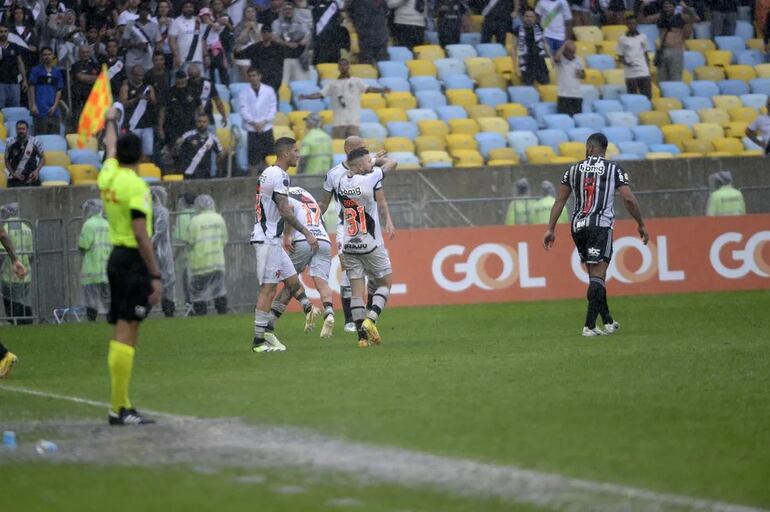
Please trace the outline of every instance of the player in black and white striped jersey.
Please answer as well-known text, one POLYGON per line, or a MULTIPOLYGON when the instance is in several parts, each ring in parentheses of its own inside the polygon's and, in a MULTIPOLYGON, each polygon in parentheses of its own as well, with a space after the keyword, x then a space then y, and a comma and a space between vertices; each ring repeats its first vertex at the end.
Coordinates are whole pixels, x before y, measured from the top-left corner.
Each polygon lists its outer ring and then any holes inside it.
POLYGON ((551 212, 549 228, 544 237, 543 245, 548 251, 555 242, 555 229, 557 221, 571 193, 574 193, 575 204, 571 224, 572 237, 589 275, 588 300, 588 309, 582 336, 594 336, 611 334, 619 330, 620 324, 612 318, 607 302, 605 283, 607 269, 612 257, 612 231, 615 219, 614 196, 618 190, 628 212, 637 222, 639 235, 646 246, 649 236, 640 212, 639 204, 629 186, 629 176, 619 165, 604 159, 608 143, 606 136, 600 133, 594 133, 586 141, 586 159, 571 166, 564 174, 556 201, 551 212), (600 313, 604 324, 603 330, 596 327, 596 320, 600 313))

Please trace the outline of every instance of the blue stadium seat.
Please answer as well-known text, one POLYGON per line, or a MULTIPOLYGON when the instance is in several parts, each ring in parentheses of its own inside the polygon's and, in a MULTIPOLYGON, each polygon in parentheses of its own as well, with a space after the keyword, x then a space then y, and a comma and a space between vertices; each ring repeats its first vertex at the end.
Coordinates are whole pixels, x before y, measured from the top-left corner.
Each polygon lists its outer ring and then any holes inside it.
POLYGON ((413 109, 407 110, 407 116, 409 120, 414 123, 421 120, 437 120, 438 116, 433 109, 425 109, 419 108, 417 109, 413 109))
POLYGON ((378 123, 360 123, 360 135, 364 138, 371 139, 384 140, 389 135, 385 127, 378 123))
POLYGON ((600 114, 596 113, 577 113, 573 118, 578 128, 579 127, 583 127, 592 129, 597 131, 606 126, 606 122, 604 117, 600 114))
POLYGON ((639 24, 637 29, 640 33, 645 35, 647 39, 647 49, 654 50, 656 44, 656 40, 660 37, 660 32, 656 24, 639 24))
POLYGON ((700 123, 700 119, 698 113, 692 110, 682 109, 680 110, 673 110, 669 111, 669 115, 672 124, 684 124, 689 126, 693 126, 695 124, 700 123))
POLYGON ((584 127, 579 127, 571 129, 567 130, 567 132, 570 141, 585 143, 589 136, 598 131, 590 128, 584 127))
POLYGON ((626 95, 621 95, 620 100, 627 112, 631 112, 638 115, 639 113, 652 110, 652 105, 650 101, 646 96, 638 94, 624 94, 626 95))
POLYGON ((419 166, 420 162, 418 158, 414 153, 408 152, 389 152, 388 157, 396 161, 400 165, 419 166))
POLYGON ((719 50, 725 50, 733 52, 733 62, 734 62, 736 54, 741 51, 746 49, 746 45, 745 41, 741 38, 737 36, 715 36, 714 40, 719 50))
POLYGON ((747 41, 754 37, 754 27, 751 22, 743 20, 736 20, 735 36, 743 40, 743 41, 747 41))
POLYGON ((474 135, 474 137, 478 145, 479 151, 484 157, 485 159, 489 159, 489 152, 493 149, 507 147, 507 140, 500 134, 496 132, 481 132, 474 135))
POLYGON ((509 125, 512 131, 526 131, 528 130, 534 132, 538 130, 539 128, 537 121, 533 117, 529 116, 520 116, 522 117, 510 116, 508 120, 509 125))
POLYGON ((320 89, 316 83, 308 80, 300 80, 296 81, 293 81, 288 84, 292 94, 292 97, 295 101, 298 100, 298 96, 302 94, 312 94, 320 92, 320 89))
POLYGON ((245 88, 249 87, 249 84, 245 82, 234 82, 229 85, 229 89, 231 98, 237 98, 239 95, 241 90, 245 88))
POLYGON ((636 141, 644 142, 649 146, 656 144, 662 144, 664 140, 663 134, 660 128, 654 125, 641 125, 630 128, 636 141))
POLYGON ((565 130, 557 129, 544 129, 537 132, 537 137, 541 145, 547 145, 552 147, 557 154, 559 150, 559 144, 565 142, 569 142, 569 138, 565 130))
POLYGON ((419 134, 419 130, 416 123, 405 121, 394 121, 386 123, 387 130, 390 137, 405 137, 414 140, 419 134))
POLYGON ((40 135, 36 137, 41 144, 44 151, 67 151, 68 147, 67 142, 65 138, 59 135, 40 135))
POLYGON ((436 31, 432 31, 426 30, 425 33, 425 44, 436 45, 440 44, 438 36, 438 34, 436 31))
POLYGON ((692 91, 692 95, 698 97, 704 97, 709 98, 716 95, 720 94, 718 85, 714 81, 698 80, 692 80, 689 85, 692 91))
POLYGON ((363 123, 379 123, 379 119, 375 112, 371 109, 361 109, 361 113, 360 122, 363 123))
MULTIPOLYGON (((479 45, 481 42, 481 33, 475 32, 464 32, 460 34, 460 43, 475 46, 479 45)), ((438 44, 438 42, 435 43, 438 44)))
POLYGON ((341 154, 334 154, 333 157, 333 165, 335 166, 340 164, 346 160, 347 156, 343 153, 341 154))
POLYGON ((608 141, 617 145, 621 142, 633 141, 633 133, 630 128, 614 126, 602 128, 602 133, 607 137, 608 141))
POLYGON ((539 145, 538 137, 531 131, 510 131, 507 136, 510 147, 516 150, 522 160, 526 160, 526 148, 533 146, 539 145))
POLYGON ((770 96, 770 78, 757 78, 755 79, 751 79, 749 82, 751 88, 751 92, 755 94, 765 94, 770 96))
POLYGON ((43 166, 40 171, 39 177, 42 184, 49 181, 61 181, 69 183, 71 179, 69 171, 66 168, 58 166, 43 166))
POLYGON ((623 141, 617 144, 619 150, 623 153, 630 154, 634 154, 643 157, 650 151, 646 143, 642 141, 623 141))
POLYGON ((582 112, 587 113, 592 112, 593 101, 601 99, 600 90, 596 86, 589 84, 582 84, 581 86, 582 108, 582 112))
POLYGON ((387 50, 391 61, 400 61, 404 62, 415 59, 412 51, 405 47, 397 46, 388 46, 387 50))
MULTIPOLYGON (((288 113, 294 110, 291 105, 290 103, 283 101, 279 101, 279 104, 278 111, 284 113, 288 113)), ((235 105, 232 106, 235 107, 235 105)))
POLYGON ((605 114, 608 112, 620 112, 624 111, 624 107, 619 100, 595 100, 593 103, 593 110, 600 114, 605 114))
POLYGON ((467 58, 477 57, 478 55, 476 50, 473 46, 466 44, 448 44, 445 48, 449 57, 452 58, 459 59, 463 61, 467 58))
POLYGON ((754 66, 760 64, 764 62, 763 54, 756 50, 752 49, 747 49, 749 50, 744 50, 738 53, 736 57, 736 63, 740 65, 749 65, 754 66))
POLYGON ((464 74, 456 74, 442 77, 447 90, 448 89, 474 89, 475 83, 470 77, 464 74))
POLYGON ((643 156, 637 154, 631 153, 619 153, 612 158, 612 160, 620 161, 639 160, 643 159, 643 156))
POLYGON ((394 92, 411 92, 411 88, 410 84, 406 79, 398 77, 383 77, 378 80, 380 84, 383 88, 387 88, 394 92))
POLYGON ((601 99, 612 99, 619 100, 620 96, 627 93, 626 86, 619 84, 607 84, 600 86, 601 99))
POLYGON ((551 114, 544 117, 545 124, 548 129, 554 129, 567 130, 575 127, 575 122, 571 116, 564 114, 551 114))
POLYGON ((438 76, 443 80, 452 75, 464 75, 466 72, 465 66, 462 60, 454 58, 435 59, 433 62, 438 72, 438 76))
POLYGON ((447 105, 446 97, 441 92, 432 90, 423 90, 415 93, 419 108, 435 109, 447 105))
POLYGON ((455 119, 468 118, 467 113, 463 107, 456 105, 448 105, 444 106, 440 106, 435 109, 439 117, 442 121, 447 122, 451 119, 455 119))
POLYGON ((538 90, 531 86, 512 86, 508 88, 508 92, 511 102, 519 103, 528 108, 540 101, 540 96, 538 90))
POLYGON ((404 62, 398 61, 377 61, 377 67, 380 77, 390 77, 401 78, 405 80, 409 79, 409 70, 404 62))
POLYGON ((703 108, 713 108, 713 104, 710 97, 693 96, 693 97, 682 98, 682 103, 685 109, 697 111, 703 108))
POLYGON ((768 94, 745 94, 740 96, 741 101, 744 107, 754 108, 758 110, 766 106, 767 104, 768 94))
POLYGON ((420 91, 430 90, 435 91, 441 91, 441 85, 439 81, 434 77, 430 76, 416 76, 409 79, 413 92, 416 93, 420 91))
POLYGON ((476 50, 480 57, 494 58, 499 57, 505 57, 509 55, 506 49, 502 44, 496 43, 483 43, 476 46, 476 50))
POLYGON ((623 127, 630 128, 639 124, 639 121, 636 115, 632 112, 608 112, 606 116, 609 126, 618 127, 623 127))
POLYGON ((98 154, 90 150, 82 149, 73 149, 68 151, 69 156, 72 164, 83 164, 95 166, 97 169, 101 167, 101 160, 98 154))
POLYGON ((319 99, 313 99, 311 100, 300 100, 296 102, 297 110, 304 111, 308 111, 316 113, 328 109, 324 101, 319 99))
POLYGON ((649 146, 650 152, 667 152, 671 153, 675 155, 681 153, 681 150, 674 144, 654 144, 649 146))
POLYGON ((556 103, 552 102, 538 102, 531 105, 530 110, 537 121, 539 126, 544 127, 545 125, 545 116, 557 113, 556 107, 556 103))
POLYGON ((704 56, 702 53, 695 51, 684 51, 684 68, 694 74, 695 68, 706 66, 706 61, 704 56))
POLYGON ((381 87, 381 84, 379 83, 379 79, 369 78, 362 78, 362 80, 368 87, 379 88, 381 87))
POLYGON ((691 96, 690 88, 684 82, 670 81, 663 81, 658 84, 661 91, 661 96, 666 97, 682 98, 691 96))
POLYGON ((3 116, 5 123, 11 123, 15 124, 19 120, 26 120, 31 126, 32 122, 32 118, 30 113, 28 109, 24 107, 6 107, 2 109, 3 116))
POLYGON ((616 61, 612 56, 604 54, 596 54, 594 55, 587 55, 585 59, 587 67, 592 69, 603 70, 614 69, 616 66, 616 61))
POLYGON ((737 95, 748 94, 750 91, 750 87, 744 81, 740 80, 720 80, 718 83, 719 89, 722 95, 737 95))
POLYGON ((223 84, 219 83, 216 83, 215 86, 217 90, 218 95, 219 95, 223 102, 229 102, 231 97, 229 88, 223 84))
POLYGON ((699 39, 712 39, 711 22, 698 22, 693 24, 694 38, 699 39))
POLYGON ((508 96, 502 89, 494 88, 479 88, 475 91, 480 103, 494 107, 500 104, 507 103, 508 101, 508 96))

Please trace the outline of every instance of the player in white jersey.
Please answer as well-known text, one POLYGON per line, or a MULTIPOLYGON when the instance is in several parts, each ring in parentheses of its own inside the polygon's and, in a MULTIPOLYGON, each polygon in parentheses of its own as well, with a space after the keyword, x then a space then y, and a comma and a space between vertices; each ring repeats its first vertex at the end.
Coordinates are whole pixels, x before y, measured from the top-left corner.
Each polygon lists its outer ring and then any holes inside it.
POLYGON ((260 176, 257 188, 256 207, 256 222, 252 233, 251 242, 255 247, 259 289, 255 313, 255 333, 252 349, 255 353, 287 350, 270 331, 275 318, 271 315, 271 305, 276 293, 278 283, 283 281, 292 294, 303 306, 306 316, 306 332, 318 312, 306 296, 290 258, 282 246, 282 237, 285 223, 302 233, 311 249, 318 250, 318 242, 313 234, 301 223, 297 221, 289 201, 289 191, 290 181, 286 170, 298 163, 299 155, 294 139, 283 137, 275 142, 274 150, 277 158, 274 165, 264 170, 260 176))
MULTIPOLYGON (((342 246, 344 223, 341 206, 336 194, 336 188, 341 177, 345 175, 348 171, 347 161, 343 161, 328 171, 323 184, 323 193, 318 203, 321 209, 322 214, 326 212, 332 198, 335 198, 338 219, 336 237, 337 253, 342 255, 342 246)), ((345 317, 345 332, 356 332, 355 325, 352 319, 350 306, 351 300, 351 290, 347 275, 343 271, 340 290, 342 298, 343 310, 345 317)), ((383 190, 382 198, 378 203, 385 221, 384 231, 388 234, 391 240, 395 235, 395 229, 390 214, 386 198, 383 190)), ((374 166, 382 168, 386 173, 396 168, 396 162, 385 157, 385 153, 381 152, 376 155, 374 166)), ((364 139, 352 135, 345 140, 344 149, 346 154, 350 154, 353 150, 366 147, 364 139)), ((372 297, 376 289, 371 279, 369 283, 369 297, 372 297)))
POLYGON ((371 343, 379 344, 381 340, 376 324, 388 300, 392 281, 392 266, 385 247, 379 218, 378 203, 384 194, 382 184, 384 173, 382 169, 374 166, 374 160, 365 147, 353 150, 348 156, 349 171, 340 178, 336 188, 336 194, 341 206, 344 225, 341 261, 351 285, 351 311, 358 335, 360 348, 368 347, 371 343), (368 312, 366 306, 364 276, 368 276, 375 289, 368 312))

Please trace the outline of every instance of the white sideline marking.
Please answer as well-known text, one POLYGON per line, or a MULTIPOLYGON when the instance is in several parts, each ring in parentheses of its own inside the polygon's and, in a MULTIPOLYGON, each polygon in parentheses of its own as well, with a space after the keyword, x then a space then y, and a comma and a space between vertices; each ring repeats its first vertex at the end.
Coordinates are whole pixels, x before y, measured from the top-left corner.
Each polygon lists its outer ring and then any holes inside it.
MULTIPOLYGON (((287 429, 283 431, 268 426, 279 446, 264 445, 268 452, 278 451, 306 467, 324 468, 361 474, 386 481, 409 485, 441 486, 462 494, 484 497, 498 497, 544 507, 576 511, 677 511, 692 510, 712 512, 770 512, 764 509, 678 495, 663 493, 608 483, 564 477, 558 474, 527 470, 515 467, 483 463, 474 460, 439 456, 405 449, 381 447, 325 437, 315 434, 310 437, 296 435, 287 429)), ((0 390, 94 406, 108 408, 108 403, 83 398, 0 384, 0 390)), ((253 442, 254 432, 243 432, 236 426, 226 437, 237 444, 253 442)), ((205 420, 198 418, 147 410, 149 414, 174 420, 205 420)))

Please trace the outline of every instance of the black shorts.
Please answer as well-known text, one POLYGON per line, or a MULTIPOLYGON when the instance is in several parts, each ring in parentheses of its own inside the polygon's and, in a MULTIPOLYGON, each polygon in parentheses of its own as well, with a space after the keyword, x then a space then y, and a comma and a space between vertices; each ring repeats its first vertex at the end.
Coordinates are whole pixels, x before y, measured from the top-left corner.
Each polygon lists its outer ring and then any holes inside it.
POLYGON ((274 148, 273 129, 261 133, 253 132, 248 132, 247 138, 248 158, 248 162, 249 166, 262 164, 267 156, 273 154, 274 148))
POLYGON ((107 317, 109 323, 114 324, 119 320, 132 321, 142 321, 149 313, 151 308, 148 300, 152 290, 151 277, 138 249, 116 246, 111 253, 108 263, 107 270, 111 296, 111 305, 107 317))
POLYGON ((586 227, 572 233, 573 240, 580 256, 582 263, 592 264, 596 264, 602 261, 610 262, 612 257, 613 250, 612 237, 612 229, 603 227, 586 227))

